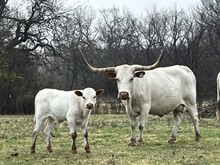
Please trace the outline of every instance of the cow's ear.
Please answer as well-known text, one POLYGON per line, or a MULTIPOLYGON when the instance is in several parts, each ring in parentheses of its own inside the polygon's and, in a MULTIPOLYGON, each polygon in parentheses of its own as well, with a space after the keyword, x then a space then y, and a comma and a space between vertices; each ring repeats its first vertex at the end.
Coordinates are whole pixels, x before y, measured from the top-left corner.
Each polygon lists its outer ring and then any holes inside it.
POLYGON ((135 73, 135 77, 142 78, 144 78, 142 77, 146 74, 145 73, 144 71, 138 71, 136 72, 135 73))
POLYGON ((101 96, 104 92, 104 89, 98 89, 97 91, 96 89, 96 94, 97 96, 101 96))
POLYGON ((75 94, 78 96, 82 96, 83 95, 81 91, 75 91, 75 94))
POLYGON ((116 77, 116 73, 114 72, 107 72, 106 74, 108 78, 113 79, 116 77))

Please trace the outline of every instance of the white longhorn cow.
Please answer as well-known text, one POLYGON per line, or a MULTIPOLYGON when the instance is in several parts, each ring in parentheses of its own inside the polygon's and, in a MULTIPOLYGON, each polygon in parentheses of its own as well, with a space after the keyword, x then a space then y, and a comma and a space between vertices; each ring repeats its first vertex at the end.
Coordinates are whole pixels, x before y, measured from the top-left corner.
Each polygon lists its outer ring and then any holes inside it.
POLYGON ((219 120, 220 120, 220 73, 218 73, 217 78, 217 102, 216 115, 216 119, 219 120))
POLYGON ((35 123, 35 127, 33 131, 33 136, 31 148, 31 153, 35 153, 35 148, 37 137, 45 120, 47 120, 46 125, 44 130, 47 146, 47 151, 52 153, 52 148, 50 140, 51 130, 53 126, 55 120, 61 122, 67 120, 70 131, 70 135, 72 139, 72 152, 77 154, 77 150, 75 141, 77 136, 76 127, 77 125, 81 127, 82 133, 84 137, 84 144, 85 150, 88 154, 90 151, 88 140, 87 125, 89 116, 96 103, 96 96, 102 95, 104 91, 103 89, 96 90, 96 91, 92 88, 86 88, 83 90, 64 91, 53 89, 44 89, 38 92, 35 98, 35 117, 34 115, 35 123))
POLYGON ((201 137, 200 135, 198 114, 196 100, 196 81, 195 77, 193 73, 188 67, 176 65, 175 66, 156 68, 160 63, 164 53, 165 47, 158 59, 154 64, 149 66, 133 65, 120 65, 116 67, 96 68, 90 65, 85 58, 80 48, 79 49, 86 64, 91 71, 96 72, 105 72, 109 78, 113 78, 117 80, 118 96, 122 101, 125 107, 127 113, 130 120, 131 128, 131 138, 129 146, 136 146, 135 129, 137 125, 137 121, 136 117, 140 115, 140 120, 139 129, 140 133, 138 142, 140 143, 137 145, 143 145, 143 129, 145 126, 146 118, 148 114, 152 114, 162 116, 171 112, 173 113, 174 119, 175 121, 173 130, 171 134, 171 138, 167 141, 172 144, 176 139, 177 132, 182 120, 183 116, 184 108, 186 108, 191 118, 194 125, 196 138, 194 139, 198 142, 201 137))

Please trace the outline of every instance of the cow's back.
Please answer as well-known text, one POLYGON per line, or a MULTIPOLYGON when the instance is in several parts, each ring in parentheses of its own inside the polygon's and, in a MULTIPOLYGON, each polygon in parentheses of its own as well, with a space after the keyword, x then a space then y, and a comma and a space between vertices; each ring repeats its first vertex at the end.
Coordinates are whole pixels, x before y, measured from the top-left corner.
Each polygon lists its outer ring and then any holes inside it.
POLYGON ((196 82, 196 81, 195 77, 193 73, 188 67, 179 65, 173 65, 175 66, 166 67, 162 67, 154 69, 155 70, 146 71, 146 75, 147 75, 151 85, 156 84, 156 85, 160 84, 165 85, 171 84, 167 87, 169 88, 172 84, 176 86, 181 85, 185 86, 186 85, 189 83, 193 83, 194 86, 196 82))
POLYGON ((40 91, 39 91, 36 96, 35 99, 35 115, 46 116, 50 116, 54 118, 59 121, 60 120, 65 120, 66 115, 70 108, 73 107, 77 107, 78 100, 77 102, 78 97, 75 95, 73 91, 64 91, 53 89, 44 89, 40 91))
POLYGON ((167 76, 172 76, 172 78, 181 78, 185 77, 185 78, 189 76, 191 78, 195 79, 194 73, 193 73, 191 69, 186 66, 178 65, 173 65, 175 66, 164 67, 160 67, 150 71, 152 74, 159 73, 163 73, 169 75, 167 76))
POLYGON ((164 85, 168 85, 167 87, 178 86, 178 89, 182 88, 186 89, 185 88, 193 86, 193 89, 196 85, 196 79, 193 72, 188 67, 179 65, 176 65, 168 67, 163 67, 155 69, 151 71, 150 72, 149 77, 152 85, 158 82, 163 84, 164 85), (153 76, 153 80, 152 78, 153 76))

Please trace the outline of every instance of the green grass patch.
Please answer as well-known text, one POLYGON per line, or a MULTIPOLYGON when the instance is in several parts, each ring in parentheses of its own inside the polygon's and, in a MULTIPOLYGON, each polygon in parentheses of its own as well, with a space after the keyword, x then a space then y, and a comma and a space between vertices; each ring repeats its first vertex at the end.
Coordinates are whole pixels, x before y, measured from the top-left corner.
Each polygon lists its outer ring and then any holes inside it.
MULTIPOLYGON (((40 134, 37 140, 36 150, 36 154, 30 154, 30 149, 32 137, 32 132, 34 125, 33 116, 0 116, 0 165, 20 165, 29 164, 33 165, 54 164, 71 164, 82 165, 86 164, 91 165, 142 165, 151 164, 155 165, 164 164, 170 165, 171 164, 198 164, 202 165, 209 164, 214 165, 220 164, 220 151, 218 147, 220 146, 220 123, 213 119, 201 119, 200 126, 202 138, 200 142, 193 141, 195 140, 194 128, 191 121, 187 115, 184 118, 177 136, 177 140, 175 144, 168 144, 167 141, 169 139, 173 126, 173 120, 172 115, 167 115, 162 118, 149 115, 144 134, 144 139, 145 145, 142 147, 128 147, 128 143, 130 138, 130 125, 126 114, 119 115, 91 115, 89 121, 88 134, 92 154, 86 154, 83 147, 83 140, 80 129, 78 129, 77 145, 78 149, 78 153, 73 155, 70 151, 71 145, 71 139, 69 135, 69 130, 66 124, 62 126, 56 124, 53 130, 52 145, 54 153, 49 154, 46 150, 46 146, 43 133, 40 134)), ((138 139, 138 128, 136 134, 138 139)))

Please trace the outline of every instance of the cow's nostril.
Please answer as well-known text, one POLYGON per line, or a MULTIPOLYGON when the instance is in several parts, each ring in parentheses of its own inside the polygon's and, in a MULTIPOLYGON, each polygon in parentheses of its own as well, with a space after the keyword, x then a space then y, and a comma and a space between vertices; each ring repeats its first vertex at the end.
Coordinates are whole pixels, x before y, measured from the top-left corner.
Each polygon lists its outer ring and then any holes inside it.
POLYGON ((93 104, 92 103, 88 103, 87 106, 88 109, 92 109, 93 108, 93 104))
POLYGON ((119 98, 123 100, 125 100, 129 99, 129 95, 128 92, 120 92, 119 94, 119 98))

